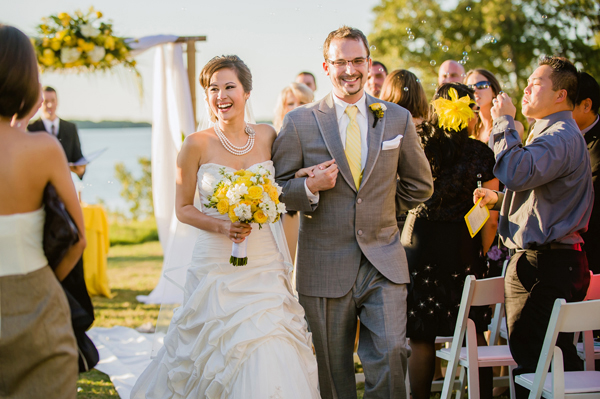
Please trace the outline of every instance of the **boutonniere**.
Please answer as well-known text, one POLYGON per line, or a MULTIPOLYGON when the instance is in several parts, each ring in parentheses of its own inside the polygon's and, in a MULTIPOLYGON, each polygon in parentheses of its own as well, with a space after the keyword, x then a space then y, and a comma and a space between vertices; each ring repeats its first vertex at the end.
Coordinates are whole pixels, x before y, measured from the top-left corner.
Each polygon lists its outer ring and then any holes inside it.
POLYGON ((387 107, 382 103, 374 103, 369 106, 369 109, 373 112, 374 116, 374 121, 373 128, 375 128, 379 119, 383 118, 384 114, 387 109, 387 107))

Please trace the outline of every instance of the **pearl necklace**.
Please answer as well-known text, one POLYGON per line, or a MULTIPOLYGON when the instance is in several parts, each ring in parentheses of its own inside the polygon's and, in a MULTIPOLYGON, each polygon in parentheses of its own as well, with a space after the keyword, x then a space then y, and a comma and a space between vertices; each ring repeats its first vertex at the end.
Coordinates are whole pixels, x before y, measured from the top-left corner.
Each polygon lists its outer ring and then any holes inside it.
POLYGON ((249 137, 247 143, 243 146, 239 147, 232 144, 227 138, 224 134, 219 127, 218 122, 214 126, 214 130, 217 136, 224 147, 228 151, 234 155, 239 156, 249 153, 252 149, 254 145, 255 137, 255 131, 247 124, 244 130, 249 137))

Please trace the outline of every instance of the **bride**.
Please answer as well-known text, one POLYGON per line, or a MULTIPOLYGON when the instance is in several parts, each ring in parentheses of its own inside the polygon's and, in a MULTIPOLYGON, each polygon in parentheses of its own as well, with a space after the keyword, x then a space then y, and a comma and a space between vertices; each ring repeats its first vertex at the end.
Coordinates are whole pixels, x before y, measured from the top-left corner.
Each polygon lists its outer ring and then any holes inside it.
POLYGON ((244 223, 230 222, 228 217, 204 206, 214 187, 221 177, 220 170, 254 169, 261 165, 274 173, 270 150, 277 133, 268 125, 247 125, 244 119, 245 106, 252 88, 252 77, 249 69, 238 56, 222 56, 211 59, 201 72, 200 83, 206 91, 210 111, 216 119, 215 127, 192 134, 186 138, 179 155, 176 197, 176 214, 180 221, 200 229, 185 282, 183 303, 174 313, 163 346, 134 386, 131 398, 258 398, 262 399, 319 398, 316 360, 313 354, 311 336, 307 331, 303 309, 293 295, 291 265, 285 261, 270 228, 259 229, 244 223), (248 239, 248 262, 246 266, 235 267, 229 264, 232 243, 240 243, 248 239), (203 204, 202 211, 193 206, 196 184, 203 204))

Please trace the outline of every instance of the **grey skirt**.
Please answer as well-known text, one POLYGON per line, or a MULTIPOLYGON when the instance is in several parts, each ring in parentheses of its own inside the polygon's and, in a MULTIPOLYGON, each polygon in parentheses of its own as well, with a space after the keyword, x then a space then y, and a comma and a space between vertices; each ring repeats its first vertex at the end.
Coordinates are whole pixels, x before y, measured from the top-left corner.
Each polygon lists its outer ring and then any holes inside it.
POLYGON ((0 398, 21 399, 54 398, 76 399, 76 386, 78 375, 78 355, 76 343, 71 323, 70 310, 63 289, 50 268, 47 266, 25 275, 0 276, 0 307, 1 311, 0 344, 0 398))

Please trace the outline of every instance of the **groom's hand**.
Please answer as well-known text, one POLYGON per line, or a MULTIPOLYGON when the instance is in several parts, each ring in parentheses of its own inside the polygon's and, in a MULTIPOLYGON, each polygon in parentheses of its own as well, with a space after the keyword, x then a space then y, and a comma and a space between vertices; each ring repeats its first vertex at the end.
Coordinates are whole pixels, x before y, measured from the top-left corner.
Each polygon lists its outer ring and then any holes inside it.
POLYGON ((321 191, 329 190, 335 186, 338 173, 338 168, 336 163, 332 162, 329 166, 322 168, 318 167, 313 169, 314 177, 307 177, 306 184, 309 190, 314 194, 315 194, 321 191))

